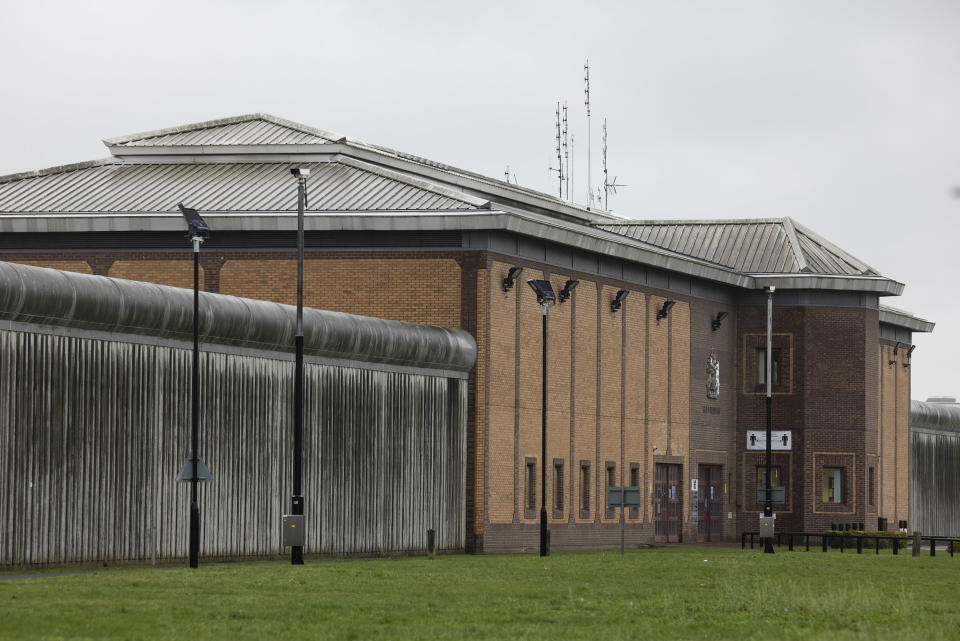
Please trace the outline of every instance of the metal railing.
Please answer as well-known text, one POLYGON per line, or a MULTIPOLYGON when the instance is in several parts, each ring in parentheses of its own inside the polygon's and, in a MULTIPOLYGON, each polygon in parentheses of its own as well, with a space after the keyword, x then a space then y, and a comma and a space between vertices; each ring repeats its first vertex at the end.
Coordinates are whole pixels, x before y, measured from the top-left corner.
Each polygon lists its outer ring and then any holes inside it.
MULTIPOLYGON (((842 532, 787 532, 774 534, 774 546, 783 547, 785 541, 789 551, 794 551, 795 543, 799 542, 804 545, 805 551, 809 551, 811 538, 818 540, 822 551, 827 551, 831 541, 838 542, 841 554, 847 548, 852 550, 855 546, 857 554, 862 554, 865 547, 864 541, 873 542, 872 546, 876 555, 880 552, 882 540, 889 540, 892 544, 892 554, 897 555, 900 549, 905 549, 912 545, 915 539, 924 542, 929 542, 930 556, 935 556, 937 543, 946 543, 948 553, 952 557, 956 548, 960 549, 960 538, 954 537, 930 536, 909 537, 877 534, 858 534, 842 532), (853 545, 847 546, 848 541, 853 545)), ((754 549, 754 542, 755 536, 759 545, 759 532, 742 532, 741 537, 741 549, 746 549, 748 538, 750 549, 754 549)))

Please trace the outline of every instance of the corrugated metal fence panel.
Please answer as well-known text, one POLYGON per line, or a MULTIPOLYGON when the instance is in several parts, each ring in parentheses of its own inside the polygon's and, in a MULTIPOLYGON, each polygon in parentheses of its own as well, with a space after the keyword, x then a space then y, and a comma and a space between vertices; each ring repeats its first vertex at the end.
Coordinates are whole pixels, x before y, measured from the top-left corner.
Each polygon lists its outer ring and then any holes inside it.
POLYGON ((910 530, 920 530, 924 535, 960 537, 960 439, 960 433, 911 430, 910 530))
MULTIPOLYGON (((0 565, 183 558, 187 556, 188 486, 173 481, 187 454, 189 439, 191 360, 190 350, 0 330, 0 448, 0 525, 0 565)), ((339 554, 417 551, 426 548, 426 528, 436 528, 438 548, 462 550, 465 536, 465 428, 466 380, 308 364, 306 368, 304 487, 309 531, 305 552, 339 554)), ((200 453, 214 474, 215 482, 201 486, 202 557, 262 556, 281 553, 279 520, 290 504, 292 465, 292 362, 215 353, 201 355, 201 408, 200 453)))

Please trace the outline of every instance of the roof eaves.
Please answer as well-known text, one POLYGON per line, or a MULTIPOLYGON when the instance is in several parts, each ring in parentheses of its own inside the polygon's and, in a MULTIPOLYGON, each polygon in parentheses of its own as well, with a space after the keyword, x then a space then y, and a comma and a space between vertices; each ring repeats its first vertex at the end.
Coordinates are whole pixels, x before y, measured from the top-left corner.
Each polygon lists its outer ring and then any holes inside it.
POLYGON ((935 326, 935 323, 918 317, 906 311, 883 305, 879 306, 879 322, 901 327, 915 331, 927 333, 932 332, 935 326))
POLYGON ((779 289, 814 289, 868 292, 880 295, 901 295, 905 287, 903 283, 878 275, 833 275, 809 273, 786 273, 782 274, 768 273, 750 273, 761 289, 772 285, 779 289))

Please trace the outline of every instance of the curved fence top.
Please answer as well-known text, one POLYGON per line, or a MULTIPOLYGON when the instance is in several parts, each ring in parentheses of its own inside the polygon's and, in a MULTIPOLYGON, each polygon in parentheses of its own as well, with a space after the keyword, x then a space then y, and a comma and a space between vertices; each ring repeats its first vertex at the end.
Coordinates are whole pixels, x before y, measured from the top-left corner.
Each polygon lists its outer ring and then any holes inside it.
POLYGON ((960 432, 960 404, 932 403, 912 400, 910 407, 910 429, 916 428, 949 432, 960 432))
MULTIPOLYGON (((193 323, 193 291, 148 283, 81 274, 0 261, 0 320, 105 332, 156 337, 180 341, 192 341, 193 323)), ((307 355, 367 363, 380 363, 396 366, 468 372, 476 360, 476 342, 465 330, 443 328, 314 309, 303 308, 304 351, 307 355)), ((296 328, 296 310, 294 306, 258 300, 201 292, 199 308, 200 342, 293 353, 296 328)))

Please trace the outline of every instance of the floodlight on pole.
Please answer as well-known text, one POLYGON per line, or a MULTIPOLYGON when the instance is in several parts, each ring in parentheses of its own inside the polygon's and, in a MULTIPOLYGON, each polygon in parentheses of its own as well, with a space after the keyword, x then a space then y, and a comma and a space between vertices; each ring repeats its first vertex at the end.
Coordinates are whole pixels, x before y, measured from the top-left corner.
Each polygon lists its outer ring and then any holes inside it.
POLYGON ((199 563, 200 531, 200 520, 197 483, 211 481, 211 476, 199 456, 199 291, 199 253, 201 243, 209 237, 209 227, 195 209, 185 207, 182 203, 178 203, 178 208, 186 221, 189 229, 187 236, 191 239, 193 246, 194 282, 193 350, 192 359, 191 428, 191 448, 188 460, 178 477, 178 481, 184 482, 190 481, 191 490, 189 528, 189 567, 198 569, 199 563))
MULTIPOLYGON (((775 286, 768 286, 767 291, 767 310, 766 363, 765 375, 766 381, 766 438, 765 495, 764 516, 769 519, 773 519, 771 465, 772 453, 772 353, 772 315, 773 295, 775 290, 775 286)), ((774 554, 773 538, 769 536, 764 538, 764 553, 774 554)))
MULTIPOLYGON (((291 500, 291 511, 293 515, 300 516, 304 515, 304 498, 302 494, 303 418, 304 339, 303 332, 303 265, 304 243, 304 211, 306 204, 306 181, 311 170, 304 168, 293 168, 290 173, 297 178, 298 184, 297 253, 297 298, 295 348, 294 415, 293 490, 291 500)), ((291 562, 294 566, 303 564, 303 545, 292 545, 291 550, 291 562)))
POLYGON ((565 302, 570 299, 573 291, 578 286, 580 281, 576 279, 568 279, 558 295, 558 302, 561 303, 565 302))
POLYGON ((536 294, 538 303, 542 309, 542 402, 541 415, 542 419, 541 440, 541 459, 540 463, 541 475, 540 543, 540 556, 547 556, 549 552, 546 503, 547 499, 546 490, 547 430, 547 351, 548 347, 547 338, 548 331, 547 322, 547 311, 550 305, 556 302, 556 296, 551 284, 548 280, 529 279, 527 282, 536 294))

